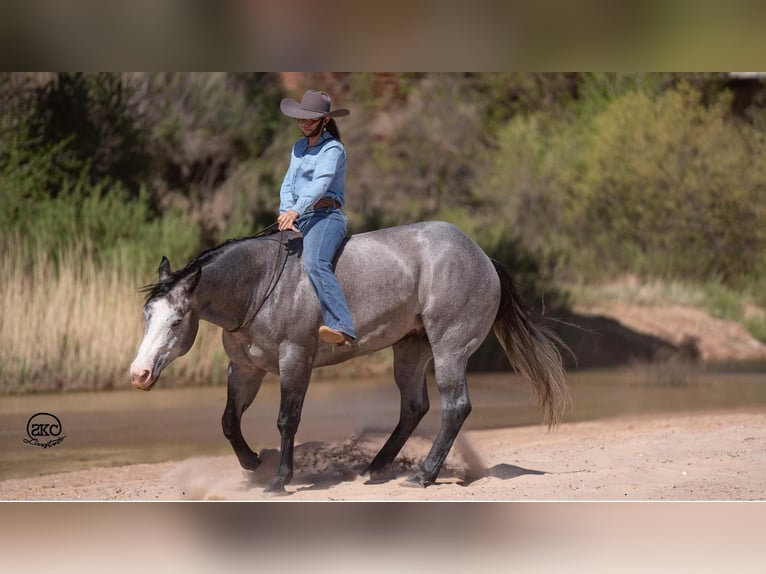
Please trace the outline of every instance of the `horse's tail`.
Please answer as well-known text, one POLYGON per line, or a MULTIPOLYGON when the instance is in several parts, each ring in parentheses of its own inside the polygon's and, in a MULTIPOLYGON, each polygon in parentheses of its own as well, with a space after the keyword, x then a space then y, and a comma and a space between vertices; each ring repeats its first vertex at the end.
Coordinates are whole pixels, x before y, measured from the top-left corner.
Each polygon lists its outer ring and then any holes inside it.
POLYGON ((522 308, 522 298, 508 269, 498 261, 491 259, 501 282, 501 300, 494 326, 494 331, 512 366, 531 382, 544 411, 544 417, 549 426, 553 426, 561 420, 571 401, 565 378, 561 355, 556 344, 566 347, 558 336, 547 328, 535 325, 522 308))

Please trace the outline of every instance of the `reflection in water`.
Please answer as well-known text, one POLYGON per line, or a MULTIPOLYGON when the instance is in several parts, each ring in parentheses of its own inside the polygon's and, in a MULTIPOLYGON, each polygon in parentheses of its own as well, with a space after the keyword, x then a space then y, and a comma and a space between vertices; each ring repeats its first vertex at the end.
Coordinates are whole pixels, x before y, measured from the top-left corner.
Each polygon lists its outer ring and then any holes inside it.
MULTIPOLYGON (((225 386, 197 388, 156 389, 148 393, 131 390, 104 392, 55 394, 0 398, 0 479, 141 462, 153 462, 232 452, 222 433, 220 420, 225 402, 225 386), (23 443, 27 419, 37 412, 52 412, 61 419, 68 440, 53 449, 35 449, 23 443)), ((568 378, 574 406, 564 419, 568 423, 622 415, 738 408, 766 405, 766 371, 762 365, 725 365, 699 370, 685 380, 647 377, 646 367, 570 372, 568 378)), ((308 391, 297 443, 312 441, 342 441, 361 431, 390 433, 398 419, 399 399, 397 389, 389 377, 360 380, 316 381, 308 391)), ((541 419, 531 390, 517 375, 506 373, 479 374, 469 376, 470 397, 474 408, 464 428, 477 429, 539 424, 541 419)), ((243 419, 243 433, 254 449, 278 448, 279 436, 276 426, 280 390, 275 379, 268 379, 243 419)), ((432 407, 415 433, 430 438, 438 429, 440 413, 438 395, 433 380, 428 380, 432 407)))

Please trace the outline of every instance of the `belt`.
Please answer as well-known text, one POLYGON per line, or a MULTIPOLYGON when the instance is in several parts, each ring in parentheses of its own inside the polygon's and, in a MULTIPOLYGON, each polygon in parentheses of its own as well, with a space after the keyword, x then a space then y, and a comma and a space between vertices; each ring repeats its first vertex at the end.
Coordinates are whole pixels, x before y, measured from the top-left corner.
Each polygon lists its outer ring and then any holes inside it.
POLYGON ((311 210, 314 210, 322 208, 335 208, 340 209, 343 205, 338 201, 331 197, 325 197, 316 202, 311 208, 311 210))

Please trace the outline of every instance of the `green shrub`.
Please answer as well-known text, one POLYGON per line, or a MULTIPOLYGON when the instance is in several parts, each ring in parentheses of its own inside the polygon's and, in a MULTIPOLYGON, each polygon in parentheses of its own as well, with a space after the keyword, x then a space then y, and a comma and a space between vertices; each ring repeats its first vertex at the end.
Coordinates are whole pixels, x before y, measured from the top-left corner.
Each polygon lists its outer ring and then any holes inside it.
POLYGON ((560 252, 560 232, 566 217, 567 196, 572 188, 577 169, 580 140, 576 126, 559 117, 541 114, 515 117, 497 133, 497 150, 489 167, 473 184, 470 195, 476 207, 473 211, 474 223, 485 235, 519 238, 526 248, 538 254, 547 264, 555 260, 560 252))
POLYGON ((762 342, 766 343, 766 321, 762 318, 753 318, 751 319, 745 319, 744 324, 750 333, 757 339, 762 342))
POLYGON ((572 251, 572 262, 591 274, 622 270, 661 276, 667 275, 704 281, 715 277, 728 284, 763 274, 766 249, 766 204, 761 200, 766 190, 766 165, 760 160, 766 153, 766 138, 755 130, 730 118, 728 114, 729 99, 720 98, 710 106, 702 105, 698 91, 682 85, 679 89, 667 91, 655 100, 642 93, 629 93, 612 104, 594 120, 592 133, 582 157, 584 170, 576 185, 568 231, 581 239, 579 253, 572 251))
POLYGON ((200 233, 198 227, 185 215, 179 212, 168 212, 162 217, 153 217, 147 192, 142 190, 137 198, 131 199, 129 193, 118 184, 108 188, 103 185, 90 186, 78 181, 54 197, 42 198, 27 204, 17 211, 12 221, 6 221, 0 235, 5 245, 13 245, 30 256, 39 251, 46 252, 55 262, 60 253, 76 251, 100 264, 116 264, 151 273, 163 254, 175 260, 187 260, 200 249, 200 233))

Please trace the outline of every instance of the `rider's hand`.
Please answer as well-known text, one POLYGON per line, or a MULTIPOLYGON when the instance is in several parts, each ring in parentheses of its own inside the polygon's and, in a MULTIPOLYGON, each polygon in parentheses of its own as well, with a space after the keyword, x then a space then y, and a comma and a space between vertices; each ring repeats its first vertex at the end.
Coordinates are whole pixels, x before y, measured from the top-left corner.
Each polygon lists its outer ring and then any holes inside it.
POLYGON ((277 221, 279 230, 282 231, 286 230, 299 231, 295 225, 295 221, 300 215, 294 210, 289 210, 281 214, 280 214, 277 221))

